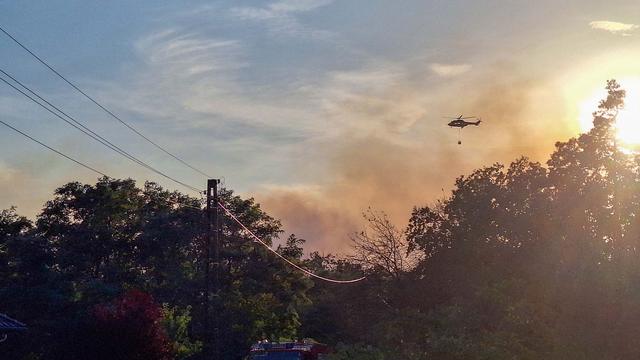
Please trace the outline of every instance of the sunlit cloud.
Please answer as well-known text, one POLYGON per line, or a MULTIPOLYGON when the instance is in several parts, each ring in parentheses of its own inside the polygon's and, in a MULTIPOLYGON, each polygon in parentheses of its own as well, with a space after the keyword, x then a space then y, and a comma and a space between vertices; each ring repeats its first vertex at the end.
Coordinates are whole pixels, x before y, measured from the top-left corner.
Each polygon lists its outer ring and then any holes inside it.
POLYGON ((610 21, 593 21, 589 23, 590 27, 594 29, 607 31, 611 33, 620 35, 625 36, 630 36, 633 31, 640 27, 639 25, 610 21))
POLYGON ((452 77, 457 76, 463 74, 467 72, 471 69, 471 65, 467 64, 449 64, 432 63, 430 66, 431 71, 436 74, 443 77, 452 77))

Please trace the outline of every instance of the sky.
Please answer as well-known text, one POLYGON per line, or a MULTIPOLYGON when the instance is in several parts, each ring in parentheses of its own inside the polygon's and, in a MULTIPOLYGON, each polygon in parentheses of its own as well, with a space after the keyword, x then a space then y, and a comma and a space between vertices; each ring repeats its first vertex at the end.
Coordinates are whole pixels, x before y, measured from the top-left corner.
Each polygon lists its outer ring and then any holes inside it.
MULTIPOLYGON (((363 227, 361 213, 368 208, 386 212, 399 228, 405 227, 412 207, 432 204, 450 193, 456 177, 483 166, 527 156, 544 163, 557 142, 583 132, 607 79, 616 78, 633 85, 640 74, 640 27, 640 4, 636 1, 467 1, 381 0, 168 1, 0 0, 0 25, 80 87, 138 130, 243 196, 254 197, 268 213, 281 220, 287 234, 292 232, 308 241, 308 249, 337 253, 348 248, 349 235, 363 227), (462 130, 458 146, 458 131, 447 127, 444 117, 462 114, 482 117, 483 125, 462 130)), ((206 179, 150 145, 89 102, 0 33, 0 67, 98 133, 162 171, 197 187, 205 187, 206 179)), ((70 181, 95 182, 98 176, 2 127, 0 131, 0 209, 17 205, 18 212, 34 218, 56 188, 70 181)), ((191 192, 105 149, 0 82, 0 119, 113 177, 155 181, 170 189, 191 192)))

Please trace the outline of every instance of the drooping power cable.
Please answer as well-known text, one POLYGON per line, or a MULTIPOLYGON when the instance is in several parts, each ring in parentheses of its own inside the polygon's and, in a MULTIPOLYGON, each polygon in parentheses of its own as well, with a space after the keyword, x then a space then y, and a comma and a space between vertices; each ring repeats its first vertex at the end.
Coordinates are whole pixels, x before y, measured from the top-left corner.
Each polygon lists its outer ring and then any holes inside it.
POLYGON ((271 252, 291 266, 309 276, 314 278, 328 282, 342 284, 355 283, 363 280, 367 277, 361 277, 356 279, 348 280, 341 280, 333 279, 321 276, 314 273, 309 270, 302 267, 298 265, 291 261, 281 254, 269 246, 266 242, 261 239, 238 219, 231 211, 226 208, 223 204, 219 202, 218 204, 225 212, 229 216, 240 226, 246 231, 247 231, 252 238, 266 248, 271 252))

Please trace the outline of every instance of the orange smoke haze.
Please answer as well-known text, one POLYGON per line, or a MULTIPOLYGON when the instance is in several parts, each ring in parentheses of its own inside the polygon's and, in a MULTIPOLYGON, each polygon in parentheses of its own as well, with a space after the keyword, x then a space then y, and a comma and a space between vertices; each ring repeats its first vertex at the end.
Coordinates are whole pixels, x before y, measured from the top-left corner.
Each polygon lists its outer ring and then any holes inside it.
MULTIPOLYGON (((406 226, 412 207, 429 204, 449 193, 457 177, 479 167, 498 162, 508 162, 522 155, 544 162, 553 149, 553 144, 572 135, 573 123, 565 118, 564 102, 559 91, 550 82, 534 79, 506 67, 497 66, 486 72, 452 84, 446 83, 434 91, 414 80, 391 84, 386 91, 351 94, 343 101, 337 101, 329 115, 334 122, 359 124, 357 131, 345 131, 326 145, 330 161, 323 170, 325 180, 308 186, 266 188, 255 192, 257 199, 270 214, 282 220, 286 231, 308 240, 307 249, 333 253, 349 251, 349 235, 363 228, 361 213, 368 207, 386 212, 399 228, 406 226), (442 116, 460 114, 482 116, 483 122, 480 127, 467 127, 462 132, 462 146, 457 145, 457 130, 448 128, 442 116), (362 123, 369 126, 369 132, 362 130, 362 123), (407 114, 416 114, 409 120, 407 114)), ((311 170, 310 165, 299 164, 300 171, 311 170)))

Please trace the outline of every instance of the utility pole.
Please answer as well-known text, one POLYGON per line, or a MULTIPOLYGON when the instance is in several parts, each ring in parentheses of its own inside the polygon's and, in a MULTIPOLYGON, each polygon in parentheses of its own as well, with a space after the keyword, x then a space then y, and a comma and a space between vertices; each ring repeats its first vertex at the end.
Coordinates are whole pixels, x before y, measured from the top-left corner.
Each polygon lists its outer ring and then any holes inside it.
POLYGON ((214 257, 213 266, 213 295, 215 298, 215 305, 219 307, 220 269, 220 232, 218 210, 219 206, 218 189, 219 179, 208 179, 207 184, 207 200, 206 209, 208 222, 205 255, 206 259, 205 266, 205 289, 204 310, 205 314, 204 323, 205 345, 204 351, 206 359, 214 359, 219 360, 220 356, 219 335, 219 313, 216 312, 212 333, 210 320, 211 308, 211 296, 212 290, 211 267, 212 263, 211 258, 212 252, 214 257), (214 345, 212 350, 209 341, 213 335, 214 340, 214 345))

